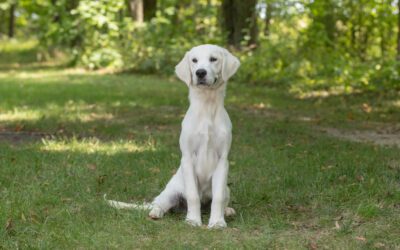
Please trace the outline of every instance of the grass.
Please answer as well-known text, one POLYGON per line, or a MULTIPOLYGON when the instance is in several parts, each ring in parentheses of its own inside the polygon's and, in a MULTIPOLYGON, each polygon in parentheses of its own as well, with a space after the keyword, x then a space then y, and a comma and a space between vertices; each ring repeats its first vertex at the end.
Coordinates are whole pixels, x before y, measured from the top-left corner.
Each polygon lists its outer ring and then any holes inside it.
MULTIPOLYGON (((178 166, 180 159, 178 144, 180 123, 188 104, 186 86, 173 78, 124 74, 106 74, 67 68, 58 65, 44 67, 34 61, 35 45, 17 45, 0 46, 7 49, 7 57, 0 62, 0 156, 0 249, 30 248, 64 249, 77 248, 123 248, 208 249, 212 248, 287 249, 367 249, 372 248, 391 249, 400 248, 400 165, 399 148, 352 142, 336 139, 321 132, 315 127, 328 126, 349 129, 363 129, 376 123, 391 124, 400 122, 398 111, 400 96, 396 93, 378 95, 372 94, 360 94, 301 99, 288 94, 285 90, 262 87, 249 87, 244 83, 230 82, 228 89, 226 105, 234 126, 229 181, 237 216, 228 220, 228 229, 212 231, 202 228, 192 228, 183 222, 185 213, 168 214, 163 220, 153 221, 148 219, 145 212, 113 210, 103 202, 103 193, 114 199, 128 201, 149 201, 160 192, 178 166), (365 110, 365 103, 372 108, 365 110)), ((203 223, 207 221, 209 214, 203 214, 203 223)))

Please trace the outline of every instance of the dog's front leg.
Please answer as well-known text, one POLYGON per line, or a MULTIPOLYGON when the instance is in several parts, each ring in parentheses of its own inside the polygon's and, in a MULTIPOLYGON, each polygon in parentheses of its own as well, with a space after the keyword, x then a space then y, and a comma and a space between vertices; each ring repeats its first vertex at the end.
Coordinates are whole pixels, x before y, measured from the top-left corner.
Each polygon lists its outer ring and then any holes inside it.
POLYGON ((213 175, 212 180, 212 194, 211 213, 209 222, 208 227, 211 228, 221 228, 226 227, 226 223, 224 217, 224 213, 225 205, 227 197, 226 190, 227 192, 227 178, 229 167, 227 156, 223 156, 219 159, 217 167, 213 175))
POLYGON ((198 189, 197 180, 195 176, 193 162, 190 156, 187 155, 183 155, 181 163, 183 174, 184 184, 185 196, 187 203, 187 211, 186 222, 194 226, 200 226, 202 225, 200 209, 201 209, 200 200, 198 189))

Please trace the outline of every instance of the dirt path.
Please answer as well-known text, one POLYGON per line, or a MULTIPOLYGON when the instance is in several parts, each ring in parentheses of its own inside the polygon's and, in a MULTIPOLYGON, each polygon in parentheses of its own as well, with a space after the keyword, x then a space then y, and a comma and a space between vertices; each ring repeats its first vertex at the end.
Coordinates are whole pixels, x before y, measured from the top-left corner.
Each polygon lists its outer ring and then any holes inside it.
MULTIPOLYGON (((393 124, 374 122, 367 122, 363 128, 364 129, 340 129, 332 127, 319 126, 315 126, 311 125, 315 129, 332 137, 339 138, 339 139, 357 142, 373 144, 383 146, 396 146, 400 148, 400 124, 393 124)), ((293 122, 315 122, 315 119, 311 117, 301 116, 292 117, 284 114, 278 111, 273 111, 262 106, 258 105, 255 105, 251 107, 242 108, 245 112, 257 115, 261 115, 265 117, 276 119, 286 119, 293 120, 293 122)))
POLYGON ((318 127, 319 130, 329 135, 330 136, 346 140, 365 143, 370 143, 383 146, 396 146, 400 147, 400 126, 383 124, 378 124, 375 128, 371 129, 361 130, 345 130, 329 127, 318 127))
POLYGON ((38 141, 49 136, 49 135, 45 133, 35 132, 26 132, 18 131, 20 132, 6 131, 0 131, 0 142, 5 142, 15 144, 25 142, 31 142, 38 141))

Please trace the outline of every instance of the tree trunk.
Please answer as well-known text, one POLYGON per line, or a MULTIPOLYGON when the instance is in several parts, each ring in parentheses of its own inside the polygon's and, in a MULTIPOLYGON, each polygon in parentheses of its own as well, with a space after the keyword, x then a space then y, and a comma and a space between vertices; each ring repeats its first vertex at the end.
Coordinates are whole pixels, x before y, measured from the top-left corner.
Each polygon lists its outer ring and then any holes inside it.
POLYGON ((222 23, 223 29, 227 35, 227 40, 228 44, 233 46, 240 50, 241 46, 241 43, 246 35, 249 35, 248 45, 253 45, 257 43, 258 35, 257 19, 257 15, 255 7, 258 0, 249 0, 245 1, 239 0, 223 0, 222 5, 222 23))
POLYGON ((143 0, 129 0, 128 3, 129 11, 130 15, 134 21, 141 23, 144 21, 143 0))
POLYGON ((157 4, 157 0, 144 0, 143 13, 144 19, 145 21, 149 21, 154 17, 156 16, 157 4))
POLYGON ((0 39, 3 34, 3 33, 7 33, 5 32, 4 31, 4 26, 2 25, 6 23, 4 15, 4 13, 1 9, 0 12, 0 39))
POLYGON ((157 4, 157 0, 128 0, 127 2, 129 13, 133 20, 137 22, 141 23, 145 21, 149 21, 154 17, 156 16, 157 4))
POLYGON ((400 0, 398 0, 398 28, 397 43, 397 60, 400 61, 400 0))
POLYGON ((272 17, 273 5, 272 3, 268 3, 267 1, 266 6, 266 14, 265 21, 264 34, 267 38, 270 34, 270 26, 272 17))
POLYGON ((226 33, 227 37, 227 42, 229 45, 236 46, 234 37, 235 33, 235 16, 236 10, 234 2, 234 0, 223 0, 222 5, 222 23, 223 29, 226 33))
POLYGON ((8 34, 9 38, 13 38, 14 37, 15 29, 15 12, 16 4, 14 3, 12 3, 10 7, 9 16, 9 25, 8 34))

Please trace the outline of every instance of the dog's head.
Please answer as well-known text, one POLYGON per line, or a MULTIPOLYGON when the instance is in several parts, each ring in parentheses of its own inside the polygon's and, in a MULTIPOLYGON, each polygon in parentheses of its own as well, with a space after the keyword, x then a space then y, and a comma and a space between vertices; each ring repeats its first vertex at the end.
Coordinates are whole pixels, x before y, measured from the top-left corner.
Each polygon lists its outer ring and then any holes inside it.
POLYGON ((201 45, 193 48, 185 54, 184 58, 179 62, 175 69, 176 75, 189 86, 193 86, 201 88, 209 88, 216 87, 226 82, 229 78, 235 74, 240 65, 240 61, 227 50, 218 46, 205 44, 207 45, 201 45))

